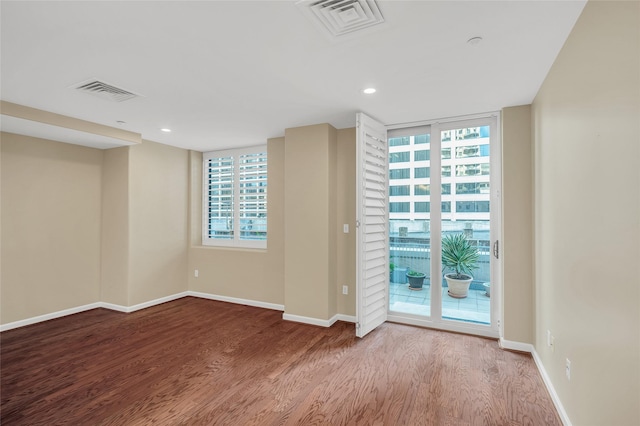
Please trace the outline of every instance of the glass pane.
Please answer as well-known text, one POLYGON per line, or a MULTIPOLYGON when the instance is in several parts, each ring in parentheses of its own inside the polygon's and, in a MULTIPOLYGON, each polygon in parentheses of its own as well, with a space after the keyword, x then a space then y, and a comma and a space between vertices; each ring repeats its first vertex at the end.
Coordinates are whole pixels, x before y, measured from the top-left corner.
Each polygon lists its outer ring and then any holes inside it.
POLYGON ((458 128, 441 134, 442 138, 454 136, 450 147, 455 157, 447 162, 452 165, 443 166, 442 175, 447 184, 443 183, 442 222, 442 268, 443 272, 442 307, 442 318, 490 325, 490 301, 485 284, 490 284, 490 227, 489 154, 489 126, 458 128), (446 193, 444 185, 448 185, 446 193))
MULTIPOLYGON (((390 170, 390 179, 409 179, 409 185, 401 185, 391 184, 389 189, 390 245, 390 266, 389 309, 399 313, 424 316, 430 315, 430 167, 414 167, 414 163, 425 165, 430 158, 429 146, 424 144, 430 143, 430 133, 406 137, 408 146, 401 148, 404 152, 396 154, 407 155, 406 161, 410 161, 411 168, 390 170), (407 193, 405 187, 413 190, 413 194, 407 193)), ((394 138, 389 138, 390 147, 397 143, 394 138)), ((391 157, 389 162, 398 161, 391 157)))
POLYGON ((207 202, 208 216, 207 234, 209 238, 216 239, 233 239, 234 232, 233 209, 233 171, 234 166, 232 157, 221 157, 217 158, 211 158, 207 163, 207 174, 208 198, 207 202))
POLYGON ((240 240, 266 240, 267 236, 267 152, 249 154, 241 155, 239 159, 239 183, 240 189, 239 202, 240 240))

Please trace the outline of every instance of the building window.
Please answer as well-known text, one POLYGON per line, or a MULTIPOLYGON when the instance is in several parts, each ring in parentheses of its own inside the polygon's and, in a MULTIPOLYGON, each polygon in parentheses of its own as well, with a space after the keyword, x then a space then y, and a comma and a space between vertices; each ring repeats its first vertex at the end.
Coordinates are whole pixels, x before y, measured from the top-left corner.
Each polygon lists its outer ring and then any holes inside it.
POLYGON ((426 161, 430 160, 430 151, 428 150, 420 150, 414 152, 414 161, 426 161))
POLYGON ((266 146, 203 153, 204 191, 203 197, 203 244, 219 246, 266 248, 267 232, 267 151, 266 146))
POLYGON ((410 203, 408 202, 393 202, 389 203, 389 212, 392 213, 409 213, 410 211, 410 203))
POLYGON ((441 191, 442 195, 450 195, 451 193, 451 184, 442 184, 442 189, 441 191))
POLYGON ((430 168, 428 167, 416 167, 414 170, 414 177, 417 178, 429 178, 430 176, 430 168))
POLYGON ((451 166, 442 166, 442 177, 451 177, 451 166))
POLYGON ((444 160, 445 159, 451 159, 451 148, 442 148, 441 154, 441 158, 444 160))
POLYGON ((414 205, 414 211, 417 213, 429 213, 430 211, 430 202, 415 202, 414 205))
POLYGON ((389 153, 390 157, 389 162, 392 163, 405 162, 409 162, 410 160, 410 152, 406 151, 407 152, 399 152, 389 153))
POLYGON ((428 184, 419 184, 414 186, 414 194, 415 196, 422 195, 430 195, 430 185, 428 184))
POLYGON ((456 204, 456 212, 489 212, 490 202, 488 201, 457 201, 456 204))
POLYGON ((447 201, 448 202, 442 202, 441 205, 441 209, 442 213, 450 213, 451 211, 451 202, 447 201))
POLYGON ((479 164, 472 164, 456 165, 455 169, 456 171, 456 176, 472 176, 485 175, 489 175, 489 163, 483 163, 479 164))
POLYGON ((410 143, 410 138, 408 137, 397 137, 393 138, 389 138, 389 146, 398 146, 409 145, 410 143))
POLYGON ((488 143, 483 145, 479 145, 463 146, 456 147, 456 158, 484 157, 489 157, 489 147, 488 143))
POLYGON ((414 144, 423 144, 430 143, 430 134, 424 134, 422 135, 418 135, 414 136, 414 144))
POLYGON ((389 195, 392 196, 406 196, 410 195, 410 186, 408 185, 398 185, 396 186, 390 186, 389 189, 389 195))
POLYGON ((389 170, 389 178, 392 179, 409 179, 410 177, 410 170, 409 168, 405 168, 403 169, 393 169, 389 170))
POLYGON ((489 182, 471 182, 467 183, 456 183, 456 194, 489 194, 489 190, 490 186, 489 182))

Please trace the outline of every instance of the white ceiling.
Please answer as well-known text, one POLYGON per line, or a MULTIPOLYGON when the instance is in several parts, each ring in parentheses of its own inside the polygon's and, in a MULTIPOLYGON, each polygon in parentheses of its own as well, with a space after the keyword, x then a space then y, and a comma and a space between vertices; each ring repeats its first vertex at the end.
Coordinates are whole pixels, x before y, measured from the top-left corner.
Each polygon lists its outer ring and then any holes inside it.
POLYGON ((388 125, 491 111, 531 102, 584 6, 584 1, 378 1, 385 23, 376 30, 343 39, 329 40, 292 1, 67 1, 1 1, 1 100, 141 133, 144 139, 201 151, 264 143, 267 138, 282 136, 285 128, 328 122, 338 129, 355 126, 355 112, 363 111, 388 125), (93 77, 144 96, 119 103, 104 100, 68 88, 93 77), (363 95, 362 89, 372 86, 379 90, 373 95, 363 95), (484 38, 479 45, 466 44, 475 35, 484 38), (159 131, 164 126, 172 129, 171 134, 159 131))

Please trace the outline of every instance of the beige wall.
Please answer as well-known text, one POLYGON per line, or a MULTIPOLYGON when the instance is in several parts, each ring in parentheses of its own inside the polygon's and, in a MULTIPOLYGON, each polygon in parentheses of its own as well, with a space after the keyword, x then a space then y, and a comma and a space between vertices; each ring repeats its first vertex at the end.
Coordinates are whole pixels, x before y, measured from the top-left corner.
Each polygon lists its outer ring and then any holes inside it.
POLYGON ((129 306, 129 151, 128 147, 105 150, 103 156, 102 179, 102 212, 101 219, 102 227, 101 250, 101 301, 123 306, 129 306))
POLYGON ((502 172, 504 178, 502 185, 502 201, 503 207, 502 218, 502 243, 503 275, 502 279, 504 307, 503 312, 503 336, 504 340, 533 344, 533 330, 534 322, 533 313, 534 303, 533 274, 533 184, 531 126, 531 109, 530 105, 505 108, 502 111, 502 172))
POLYGON ((189 151, 144 140, 140 145, 129 147, 129 303, 133 305, 187 291, 188 224, 188 205, 189 151))
POLYGON ((354 316, 356 312, 356 288, 356 230, 355 226, 356 210, 356 128, 338 129, 337 136, 337 207, 337 230, 336 265, 337 281, 337 312, 344 315, 354 316), (342 295, 342 285, 349 285, 349 295, 342 295), (342 224, 349 224, 349 234, 344 234, 342 224))
POLYGON ((221 296, 237 298, 282 305, 284 302, 284 138, 277 138, 268 140, 268 171, 269 175, 268 188, 268 244, 266 250, 250 249, 231 249, 215 247, 205 247, 201 245, 202 213, 202 153, 191 153, 190 213, 191 245, 189 252, 189 261, 188 284, 189 290, 221 296), (193 275, 196 268, 199 272, 198 279, 193 275))
POLYGON ((336 130, 325 124, 285 130, 286 136, 268 140, 269 172, 268 205, 268 250, 234 249, 201 246, 202 196, 202 153, 190 152, 190 238, 188 284, 189 290, 221 296, 252 300, 285 306, 286 313, 322 320, 327 320, 337 313, 347 315, 355 315, 355 129, 336 130), (285 263, 290 267, 289 285, 285 289, 285 263), (341 227, 346 223, 350 225, 350 234, 344 234, 341 227), (349 285, 349 295, 342 295, 342 285, 349 285), (198 277, 193 276, 196 268, 199 273, 198 277), (285 173, 289 174, 285 185, 285 173))
POLYGON ((10 134, 2 133, 1 197, 2 221, 1 320, 3 324, 91 303, 98 302, 100 295, 100 235, 102 151, 95 149, 10 134))
POLYGON ((335 314, 332 310, 335 305, 335 262, 335 228, 333 192, 331 173, 335 170, 335 166, 331 164, 337 141, 336 129, 327 124, 285 129, 285 196, 284 200, 285 216, 285 313, 324 320, 329 319, 335 314))
POLYGON ((640 425, 640 280, 637 273, 640 256, 640 139, 640 33, 640 2, 597 2, 589 1, 544 82, 532 106, 535 154, 535 347, 572 422, 577 425, 640 425), (546 346, 546 330, 551 330, 555 338, 554 351, 546 346), (567 380, 564 373, 566 357, 571 360, 571 381, 567 380))

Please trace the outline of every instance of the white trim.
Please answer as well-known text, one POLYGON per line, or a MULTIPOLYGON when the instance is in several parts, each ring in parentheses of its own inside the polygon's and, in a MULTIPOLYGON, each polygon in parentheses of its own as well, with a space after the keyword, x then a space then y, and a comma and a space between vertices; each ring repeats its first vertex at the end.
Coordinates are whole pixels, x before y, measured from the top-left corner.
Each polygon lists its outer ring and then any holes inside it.
MULTIPOLYGON (((189 296, 251 306, 273 310, 284 311, 284 305, 217 295, 190 291, 186 291, 130 306, 126 306, 105 302, 97 302, 30 318, 0 325, 0 332, 9 330, 74 314, 97 308, 103 308, 124 313, 130 313, 150 307, 189 296)), ((342 320, 348 321, 346 318, 342 320)))
POLYGON ((273 310, 284 311, 284 305, 252 300, 212 294, 192 291, 187 291, 185 296, 191 296, 206 299, 219 301, 250 306, 273 310))
POLYGON ((448 331, 473 335, 497 339, 499 338, 497 331, 492 329, 487 325, 482 327, 478 327, 478 324, 467 323, 460 321, 460 322, 449 320, 441 322, 427 319, 421 319, 409 316, 409 314, 400 314, 390 313, 387 318, 387 321, 397 323, 418 326, 443 331, 448 331))
POLYGON ((127 309, 125 312, 129 313, 164 303, 186 297, 188 292, 184 292, 178 293, 160 298, 146 302, 141 303, 131 306, 125 308, 127 309))
POLYGON ((313 325, 324 327, 329 327, 338 320, 336 315, 330 319, 326 320, 319 319, 315 318, 296 315, 291 314, 283 313, 283 320, 296 322, 313 325))
POLYGON ((85 305, 84 305, 55 312, 21 320, 0 325, 0 332, 38 323, 86 311, 102 307, 101 302, 97 302, 85 305))
POLYGON ((573 426, 568 415, 562 404, 560 399, 553 385, 551 380, 546 371, 542 362, 534 348, 531 353, 549 393, 558 413, 561 420, 565 426, 573 426))
POLYGON ((340 314, 336 314, 334 317, 336 320, 333 322, 340 321, 351 323, 357 323, 357 319, 356 316, 340 314))
POLYGON ((564 426, 572 426, 570 419, 564 407, 542 362, 533 345, 532 344, 510 341, 500 338, 499 344, 502 349, 531 353, 537 368, 548 391, 560 418, 564 426))
POLYGON ((531 344, 505 340, 502 336, 499 340, 499 344, 500 348, 507 350, 519 351, 522 352, 533 353, 535 349, 533 345, 531 344))

